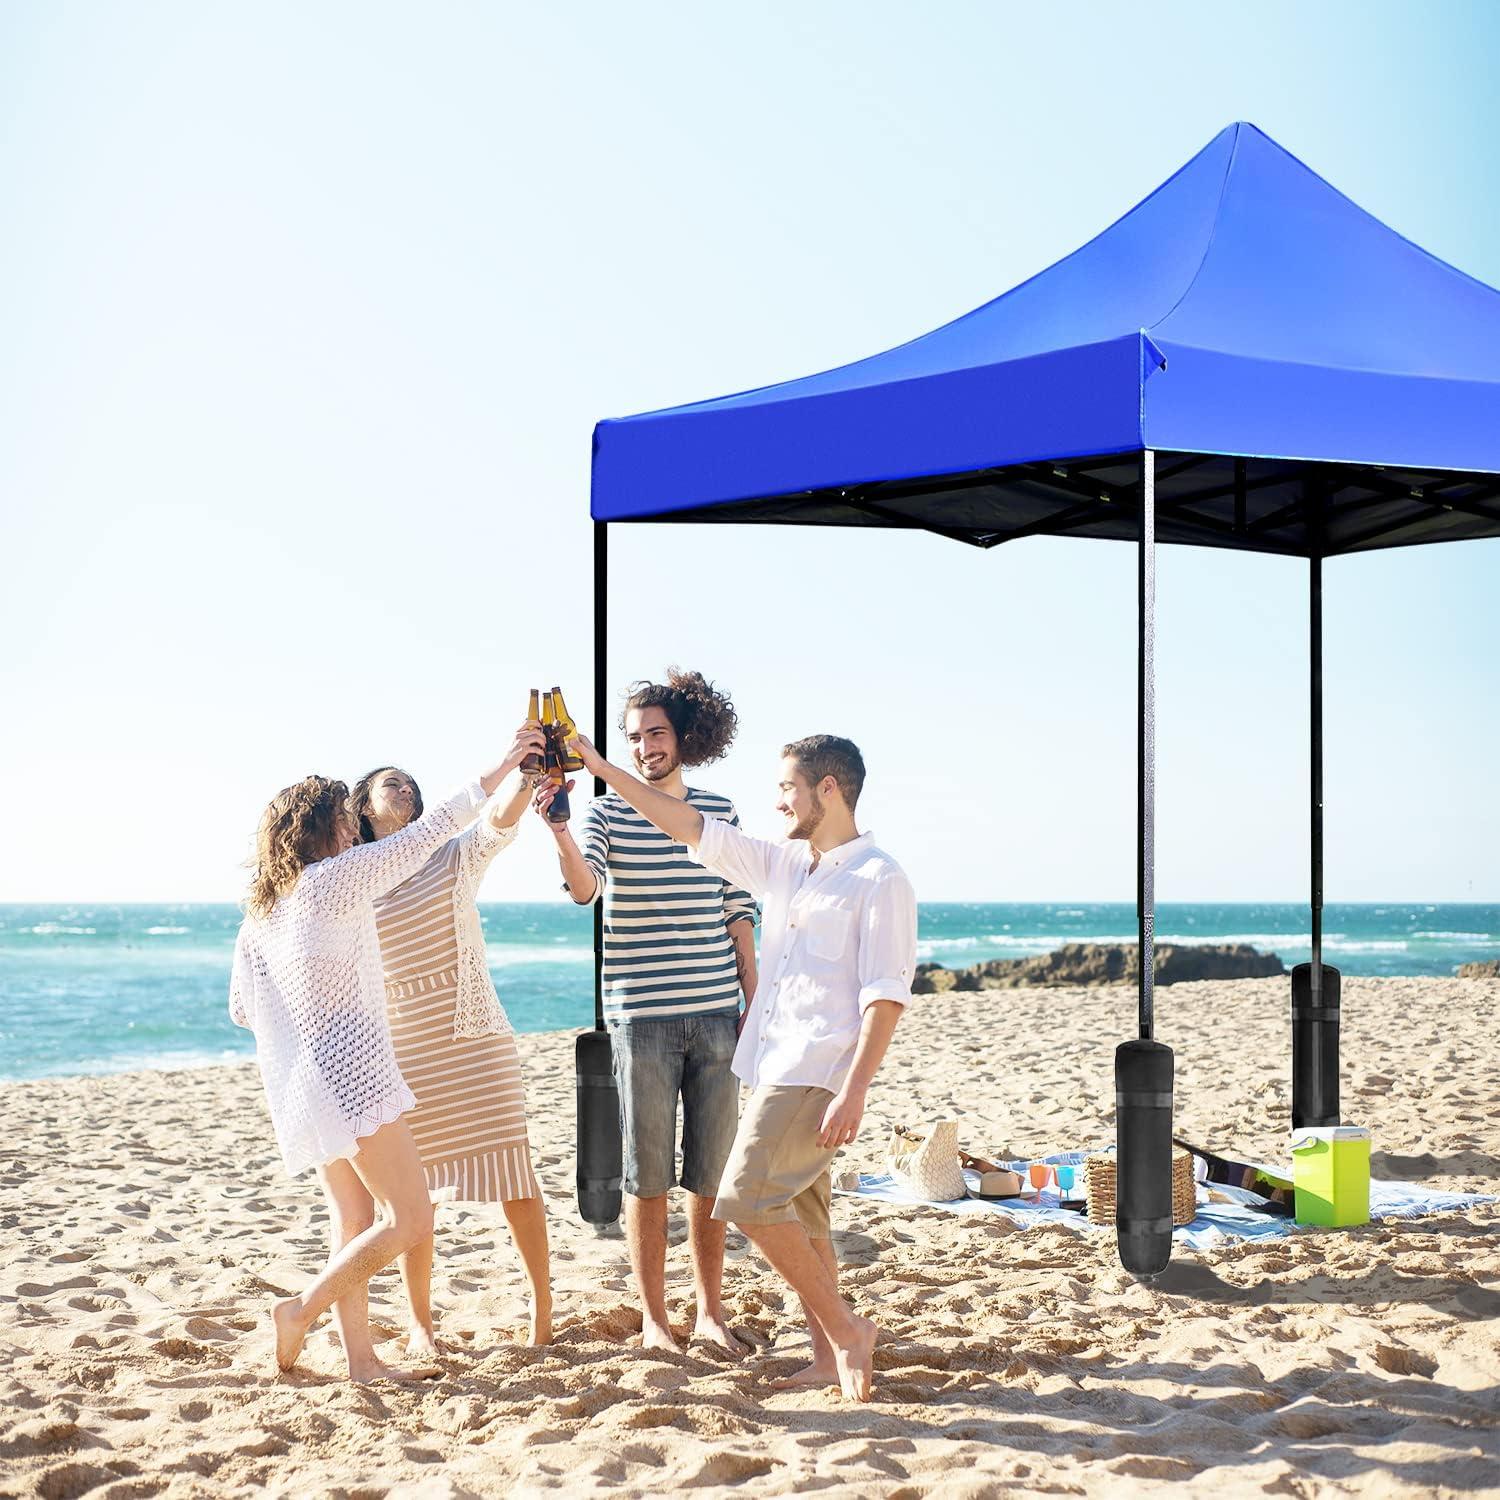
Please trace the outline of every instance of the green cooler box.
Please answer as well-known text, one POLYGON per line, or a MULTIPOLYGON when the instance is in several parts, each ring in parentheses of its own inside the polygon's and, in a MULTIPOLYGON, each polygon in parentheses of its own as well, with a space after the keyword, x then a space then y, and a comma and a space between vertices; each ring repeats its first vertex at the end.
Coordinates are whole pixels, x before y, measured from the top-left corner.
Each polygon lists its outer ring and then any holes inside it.
POLYGON ((1295 1221, 1303 1224, 1327 1226, 1351 1226, 1369 1222, 1370 1131, 1362 1127, 1341 1125, 1330 1127, 1308 1127, 1293 1131, 1291 1148, 1294 1162, 1295 1221))

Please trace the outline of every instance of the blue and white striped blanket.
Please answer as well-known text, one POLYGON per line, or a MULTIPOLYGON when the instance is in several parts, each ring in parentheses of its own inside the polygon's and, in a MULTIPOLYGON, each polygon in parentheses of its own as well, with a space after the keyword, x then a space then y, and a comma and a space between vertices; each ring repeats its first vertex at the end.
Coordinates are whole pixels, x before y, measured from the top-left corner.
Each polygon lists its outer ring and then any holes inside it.
MULTIPOLYGON (((1264 1200, 1247 1191, 1213 1183, 1215 1197, 1239 1201, 1208 1201, 1204 1186, 1199 1183, 1197 1213, 1192 1222, 1173 1231, 1176 1242, 1204 1250, 1227 1241, 1276 1239, 1311 1227, 1296 1225, 1291 1218, 1271 1216, 1251 1206, 1264 1200)), ((958 1214, 999 1214, 1026 1228, 1052 1222, 1088 1232, 1113 1233, 1113 1226, 1092 1225, 1081 1212, 1060 1207, 1057 1193, 1029 1191, 1019 1198, 1000 1200, 963 1199, 924 1205, 958 1214)), ((1473 1205, 1495 1201, 1494 1196, 1445 1192, 1418 1184, 1372 1180, 1370 1186, 1370 1214, 1372 1221, 1381 1218, 1413 1218, 1465 1209, 1473 1205)), ((888 1175, 860 1174, 858 1187, 836 1189, 846 1194, 911 1205, 925 1203, 901 1190, 888 1175)), ((1073 1150, 1036 1159, 1051 1165, 1079 1165, 1092 1153, 1073 1150)), ((1273 1175, 1290 1179, 1290 1168, 1266 1168, 1273 1175)), ((978 1175, 965 1172, 970 1187, 978 1187, 978 1175)))

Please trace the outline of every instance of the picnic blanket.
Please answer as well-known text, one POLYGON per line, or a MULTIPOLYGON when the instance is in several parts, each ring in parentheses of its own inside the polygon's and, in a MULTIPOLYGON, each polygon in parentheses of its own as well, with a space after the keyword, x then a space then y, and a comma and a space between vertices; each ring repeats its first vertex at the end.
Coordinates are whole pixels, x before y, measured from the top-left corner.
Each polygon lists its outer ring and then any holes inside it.
MULTIPOLYGON (((1216 1199, 1231 1200, 1210 1202, 1204 1184, 1199 1183, 1196 1218, 1174 1230, 1174 1241, 1197 1249, 1210 1248, 1228 1241, 1274 1239, 1317 1227, 1297 1225, 1291 1218, 1268 1215, 1253 1206, 1264 1201, 1249 1191, 1215 1183, 1211 1186, 1216 1199)), ((888 1175, 861 1173, 856 1187, 836 1187, 834 1191, 896 1203, 919 1204, 962 1215, 999 1214, 1026 1228, 1052 1222, 1088 1232, 1114 1234, 1114 1225, 1094 1225, 1078 1210, 1061 1207, 1057 1193, 1028 1191, 1020 1197, 1002 1200, 961 1199, 948 1202, 929 1202, 913 1197, 895 1185, 888 1175)), ((1464 1209, 1476 1204, 1495 1201, 1495 1196, 1446 1192, 1418 1184, 1372 1180, 1370 1184, 1370 1220, 1389 1217, 1412 1218, 1464 1209)), ((1034 1159, 1052 1165, 1078 1165, 1095 1152, 1068 1151, 1034 1159)), ((1290 1179, 1291 1168, 1264 1168, 1269 1174, 1290 1179)), ((965 1178, 971 1188, 978 1187, 978 1175, 965 1171, 965 1178)))

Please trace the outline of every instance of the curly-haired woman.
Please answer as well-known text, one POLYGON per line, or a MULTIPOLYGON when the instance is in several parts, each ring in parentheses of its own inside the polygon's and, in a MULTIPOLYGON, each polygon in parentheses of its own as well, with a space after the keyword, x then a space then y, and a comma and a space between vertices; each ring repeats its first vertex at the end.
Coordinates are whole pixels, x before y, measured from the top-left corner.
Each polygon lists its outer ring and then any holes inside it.
MULTIPOLYGON (((514 1036, 488 971, 476 895, 489 864, 514 838, 531 793, 523 780, 508 800, 495 799, 487 816, 437 850, 420 869, 375 902, 387 1009, 398 1065, 419 1100, 408 1118, 430 1193, 439 1199, 501 1204, 532 1293, 529 1338, 533 1346, 551 1341, 551 1309, 548 1236, 543 1202, 532 1170, 521 1069, 514 1036)), ((387 765, 358 780, 349 800, 362 843, 385 843, 422 815, 421 791, 409 773, 387 765)), ((430 1296, 434 1243, 431 1234, 400 1259, 411 1310, 408 1350, 425 1357, 436 1353, 430 1296)))
POLYGON ((418 1153, 405 1117, 416 1102, 396 1063, 387 1017, 374 902, 406 879, 477 816, 486 799, 543 742, 535 725, 524 725, 504 759, 390 839, 358 848, 345 783, 313 775, 277 794, 259 824, 255 867, 235 951, 229 1006, 233 1021, 252 1030, 275 1134, 289 1174, 315 1168, 329 1204, 331 1251, 328 1265, 300 1294, 273 1303, 275 1354, 282 1369, 294 1365, 310 1326, 332 1306, 351 1378, 366 1381, 395 1373, 375 1356, 368 1321, 367 1284, 371 1275, 431 1235, 432 1212, 418 1153))
MULTIPOLYGON (((753 932, 756 908, 751 897, 695 863, 686 847, 659 832, 615 793, 591 803, 582 820, 582 849, 564 825, 547 824, 555 836, 567 889, 575 901, 587 904, 605 893, 603 987, 624 1131, 624 1188, 627 1241, 642 1306, 644 1347, 678 1348, 665 1306, 667 1191, 679 1181, 675 1168, 675 1126, 679 1096, 683 1111, 681 1187, 685 1188, 697 1306, 695 1334, 738 1356, 745 1350, 724 1322, 721 1300, 725 1226, 712 1218, 713 1204, 738 1121, 738 1086, 730 1068, 740 1022, 740 992, 749 1006, 757 983, 753 932)), ((704 815, 738 822, 729 798, 686 785, 682 771, 720 759, 733 741, 738 721, 731 701, 700 674, 671 668, 665 684, 638 682, 630 689, 621 723, 638 773, 659 790, 691 804, 704 815)), ((544 814, 555 790, 544 784, 535 801, 544 814)))

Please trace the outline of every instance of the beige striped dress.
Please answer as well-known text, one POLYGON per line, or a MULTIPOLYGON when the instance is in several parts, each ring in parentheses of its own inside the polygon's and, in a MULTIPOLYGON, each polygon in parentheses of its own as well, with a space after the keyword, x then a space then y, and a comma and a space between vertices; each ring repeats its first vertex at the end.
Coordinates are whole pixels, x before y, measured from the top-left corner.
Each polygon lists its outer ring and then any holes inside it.
MULTIPOLYGON (((442 847, 417 874, 375 903, 389 1019, 398 1065, 418 1104, 405 1115, 420 1153, 429 1190, 439 1199, 496 1202, 540 1196, 531 1164, 523 1083, 514 1035, 496 999, 489 1034, 458 1036, 455 1024, 460 992, 460 922, 478 922, 472 907, 474 890, 490 859, 511 841, 515 831, 496 832, 483 815, 478 825, 442 847)), ((482 970, 482 984, 494 999, 487 972, 482 970)))

